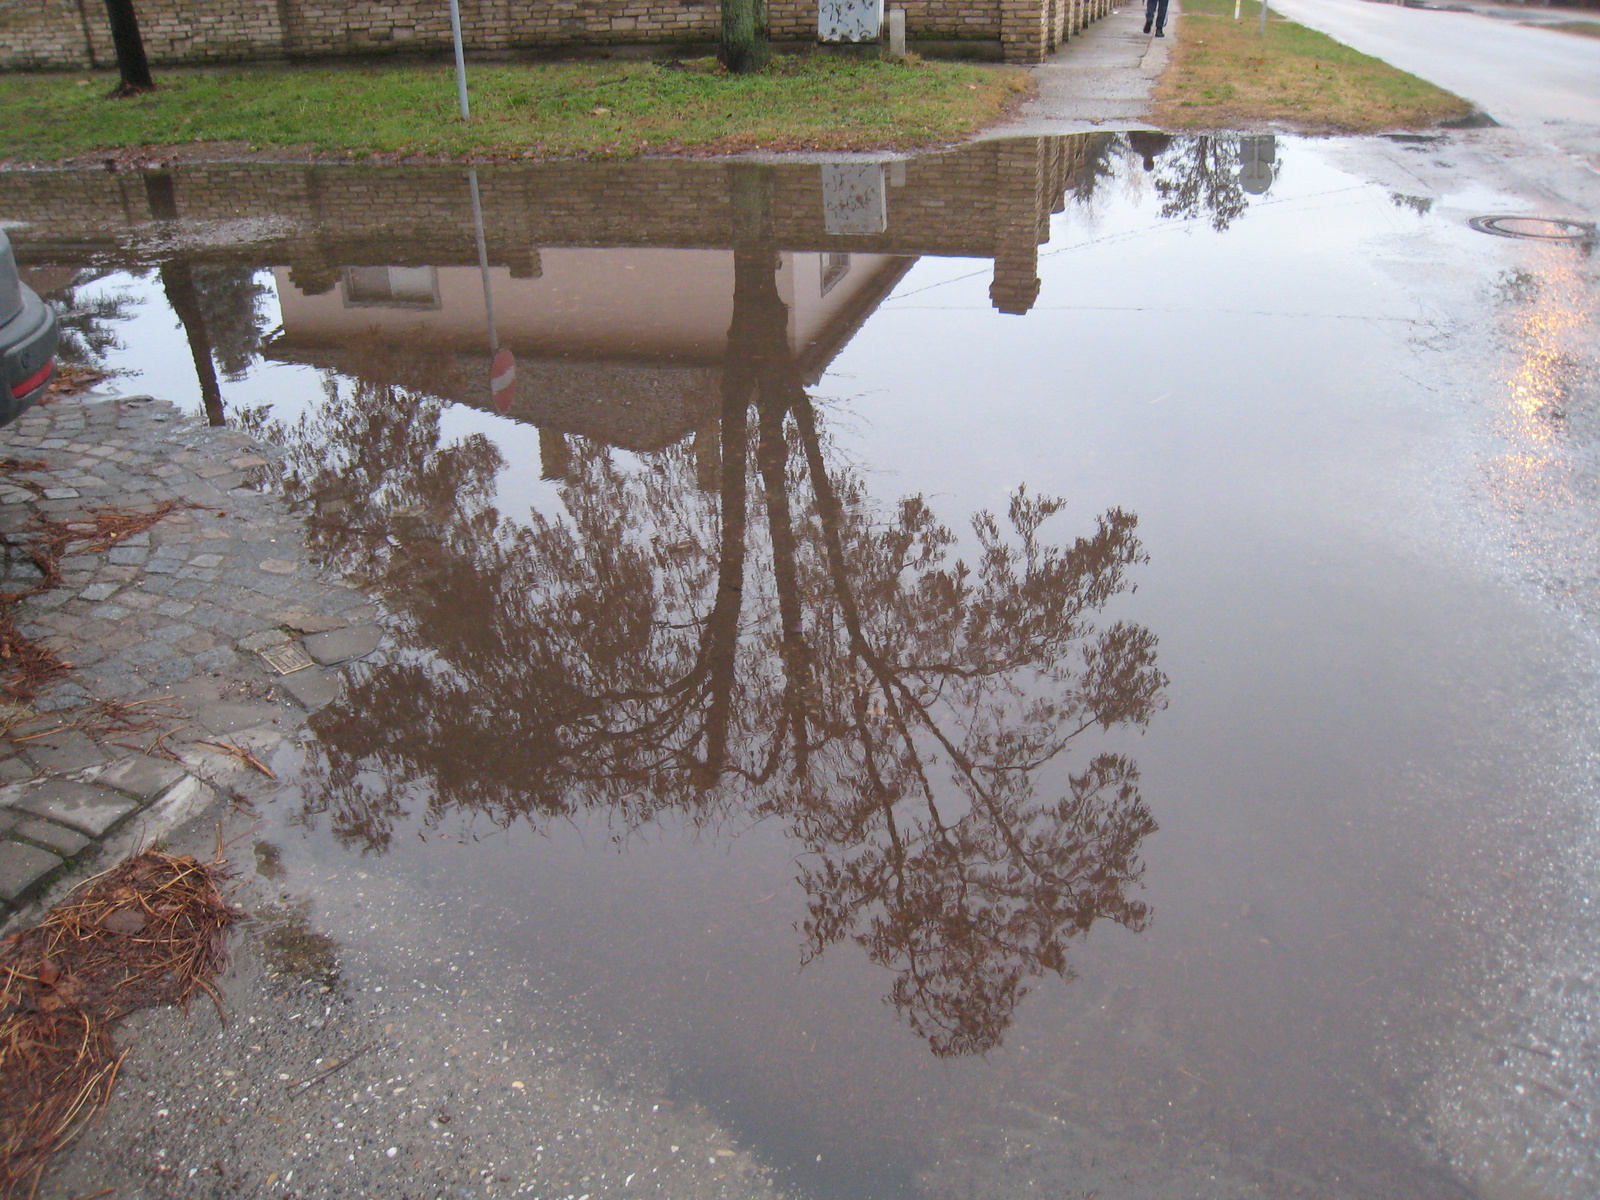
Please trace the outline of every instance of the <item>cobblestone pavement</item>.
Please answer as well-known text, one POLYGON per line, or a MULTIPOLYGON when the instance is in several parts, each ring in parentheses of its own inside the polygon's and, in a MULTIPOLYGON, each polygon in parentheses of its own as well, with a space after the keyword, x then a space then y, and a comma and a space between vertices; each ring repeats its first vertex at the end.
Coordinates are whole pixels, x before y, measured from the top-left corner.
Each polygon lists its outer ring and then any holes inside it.
POLYGON ((23 599, 14 615, 19 630, 74 665, 30 702, 5 707, 0 756, 0 919, 8 920, 53 884, 68 885, 102 854, 108 839, 149 840, 223 796, 245 802, 273 785, 261 767, 289 758, 307 713, 338 697, 342 664, 369 655, 381 642, 374 608, 361 593, 322 573, 308 558, 298 522, 263 484, 276 451, 242 432, 209 428, 148 397, 103 398, 92 395, 65 398, 31 411, 0 433, 0 527, 6 549, 4 591, 25 592, 43 577, 26 552, 44 522, 74 522, 103 509, 147 513, 169 501, 181 505, 150 527, 93 554, 74 544, 60 561, 61 585, 23 599), (293 643, 315 664, 280 676, 260 654, 293 643))

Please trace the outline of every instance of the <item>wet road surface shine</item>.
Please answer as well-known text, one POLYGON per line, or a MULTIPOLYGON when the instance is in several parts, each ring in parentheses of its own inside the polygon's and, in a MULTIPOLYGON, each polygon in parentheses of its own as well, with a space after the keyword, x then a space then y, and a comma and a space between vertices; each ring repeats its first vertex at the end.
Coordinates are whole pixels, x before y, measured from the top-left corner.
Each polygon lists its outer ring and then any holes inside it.
MULTIPOLYGON (((536 994, 571 1015, 617 1064, 651 1063, 800 1196, 1582 1196, 1595 1189, 1593 978, 1594 646, 1550 576, 1593 598, 1594 564, 1560 534, 1593 514, 1580 463, 1596 401, 1590 258, 1471 232, 1460 195, 1398 191, 1401 147, 1276 141, 1264 194, 1239 187, 1240 140, 1105 136, 992 143, 960 161, 988 182, 965 192, 949 161, 837 170, 657 163, 715 197, 688 226, 619 191, 601 245, 561 239, 550 177, 483 171, 496 330, 486 329, 474 239, 458 173, 371 174, 374 187, 434 202, 434 216, 332 210, 288 239, 271 223, 224 268, 199 227, 160 243, 139 223, 100 270, 191 257, 226 416, 268 431, 286 450, 283 479, 321 554, 384 599, 401 647, 316 718, 305 770, 268 817, 286 882, 340 945, 347 980, 451 1011, 440 997, 536 994), (503 417, 487 394, 490 339, 517 352, 519 392, 503 417), (651 320, 618 326, 605 306, 620 295, 651 320)), ((122 386, 200 398, 165 352, 197 339, 161 301, 167 272, 75 280, 79 297, 127 295, 106 360, 148 372, 122 386)), ((40 272, 77 263, 71 244, 18 232, 19 257, 40 272)))

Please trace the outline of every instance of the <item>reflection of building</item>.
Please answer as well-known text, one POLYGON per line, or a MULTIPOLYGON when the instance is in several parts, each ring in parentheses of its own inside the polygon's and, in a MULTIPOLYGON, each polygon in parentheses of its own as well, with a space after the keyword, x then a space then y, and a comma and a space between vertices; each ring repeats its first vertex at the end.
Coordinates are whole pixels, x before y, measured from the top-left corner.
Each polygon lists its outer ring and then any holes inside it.
MULTIPOLYGON (((75 267, 105 261, 153 265, 163 258, 162 247, 143 240, 153 219, 170 215, 198 227, 185 230, 185 256, 197 262, 288 266, 299 289, 316 295, 335 286, 347 266, 466 266, 477 262, 468 186, 460 169, 212 164, 159 173, 163 186, 151 189, 144 175, 102 171, 0 172, 0 219, 24 223, 12 233, 19 261, 75 267)), ((1066 190, 1092 169, 1106 139, 1097 135, 984 142, 903 162, 773 165, 773 237, 786 250, 839 254, 935 255, 995 259, 1006 279, 994 289, 997 307, 1025 312, 1037 245, 1046 239, 1049 213, 1063 209, 1066 190)), ((519 279, 537 274, 541 247, 709 249, 733 245, 735 220, 725 164, 672 159, 637 159, 608 162, 569 161, 480 168, 489 260, 519 279)))
MULTIPOLYGON (((509 415, 566 433, 578 433, 633 450, 653 450, 679 440, 704 424, 717 401, 718 377, 733 310, 734 258, 732 250, 622 249, 543 249, 539 275, 519 279, 503 266, 490 271, 498 340, 517 354, 517 396, 509 415)), ((482 284, 477 266, 379 267, 346 267, 333 288, 314 296, 297 287, 286 268, 276 269, 284 330, 268 351, 277 360, 304 362, 427 392, 479 407, 488 406, 488 340, 482 284)), ((789 313, 789 345, 807 382, 813 382, 915 260, 911 257, 872 254, 782 252, 776 281, 789 313)))
MULTIPOLYGON (((814 380, 918 256, 986 258, 995 262, 990 297, 1001 312, 1025 314, 1038 296, 1037 251, 1069 189, 1093 180, 1105 136, 990 141, 909 161, 762 166, 661 159, 547 163, 479 169, 483 224, 499 340, 518 356, 515 416, 641 450, 668 444, 697 428, 716 385, 733 309, 733 246, 748 236, 732 173, 759 170, 764 188, 763 238, 780 252, 778 287, 789 312, 789 345, 804 378, 814 380)), ((149 236, 163 222, 184 221, 183 261, 275 269, 285 328, 267 350, 274 358, 309 363, 486 406, 489 347, 471 194, 462 169, 271 166, 251 164, 188 167, 141 176, 96 171, 0 174, 0 216, 26 222, 13 236, 18 260, 28 265, 155 264, 172 262, 171 236, 149 236)))

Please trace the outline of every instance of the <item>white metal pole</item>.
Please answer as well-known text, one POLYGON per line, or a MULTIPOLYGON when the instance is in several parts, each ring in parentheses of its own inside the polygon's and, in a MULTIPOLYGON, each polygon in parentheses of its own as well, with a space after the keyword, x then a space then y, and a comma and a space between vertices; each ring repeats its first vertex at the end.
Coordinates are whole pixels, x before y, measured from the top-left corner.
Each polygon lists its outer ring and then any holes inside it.
POLYGON ((1264 36, 1268 12, 1268 0, 1262 0, 1261 7, 1258 34, 1264 36))
POLYGON ((469 110, 459 4, 459 0, 450 0, 450 14, 455 56, 460 111, 463 121, 469 120, 469 110))
POLYGON ((475 234, 489 335, 491 356, 498 352, 498 342, 484 227, 478 179, 475 168, 469 168, 468 175, 474 221, 475 234))
POLYGON ((1234 19, 1237 23, 1241 18, 1241 12, 1242 0, 1235 0, 1234 19))

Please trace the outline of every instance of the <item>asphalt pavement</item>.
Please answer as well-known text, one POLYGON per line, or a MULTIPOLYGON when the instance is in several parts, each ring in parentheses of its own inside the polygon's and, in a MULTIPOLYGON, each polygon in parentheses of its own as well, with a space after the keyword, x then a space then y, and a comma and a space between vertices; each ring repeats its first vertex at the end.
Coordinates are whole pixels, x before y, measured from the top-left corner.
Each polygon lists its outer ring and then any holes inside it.
POLYGON ((1352 0, 1273 0, 1272 8, 1290 18, 1474 102, 1498 122, 1531 132, 1535 127, 1572 127, 1568 132, 1582 132, 1591 164, 1600 165, 1594 150, 1593 130, 1600 125, 1600 40, 1513 24, 1475 13, 1450 12, 1352 0))

